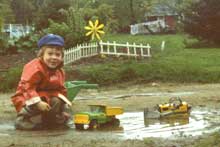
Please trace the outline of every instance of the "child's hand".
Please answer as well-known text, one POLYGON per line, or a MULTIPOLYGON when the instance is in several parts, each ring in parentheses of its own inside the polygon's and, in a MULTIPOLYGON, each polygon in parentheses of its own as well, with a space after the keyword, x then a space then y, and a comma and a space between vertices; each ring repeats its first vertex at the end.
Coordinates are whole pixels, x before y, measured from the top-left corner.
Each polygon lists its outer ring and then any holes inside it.
POLYGON ((37 108, 41 111, 49 111, 51 109, 50 105, 43 101, 41 101, 36 104, 37 108))

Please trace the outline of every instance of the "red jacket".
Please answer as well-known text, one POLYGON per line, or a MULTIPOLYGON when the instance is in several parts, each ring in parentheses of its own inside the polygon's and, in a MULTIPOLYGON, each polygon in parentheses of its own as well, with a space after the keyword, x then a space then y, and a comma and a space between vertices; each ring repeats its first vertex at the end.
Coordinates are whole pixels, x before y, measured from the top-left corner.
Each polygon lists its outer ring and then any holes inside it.
POLYGON ((16 94, 12 97, 12 101, 15 106, 17 113, 21 110, 23 106, 27 105, 31 105, 36 103, 39 102, 41 97, 45 97, 47 102, 50 104, 50 98, 55 96, 58 97, 61 95, 66 97, 66 90, 64 86, 65 77, 64 74, 63 70, 61 68, 53 69, 49 69, 45 63, 39 58, 36 58, 25 65, 23 71, 20 81, 17 88, 16 94))

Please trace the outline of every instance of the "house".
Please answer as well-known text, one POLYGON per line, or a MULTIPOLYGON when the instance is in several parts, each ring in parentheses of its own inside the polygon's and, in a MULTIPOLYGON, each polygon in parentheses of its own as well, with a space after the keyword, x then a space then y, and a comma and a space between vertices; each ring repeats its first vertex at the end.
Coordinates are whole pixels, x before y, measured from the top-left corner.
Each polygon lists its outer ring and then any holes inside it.
POLYGON ((146 34, 165 33, 172 33, 176 31, 176 26, 177 22, 178 14, 174 9, 174 8, 166 4, 162 4, 155 4, 150 10, 150 11, 145 13, 146 22, 141 23, 132 25, 130 26, 131 28, 131 34, 135 35, 136 34, 146 34))
POLYGON ((30 33, 33 29, 31 26, 25 26, 21 24, 4 24, 2 29, 2 33, 3 32, 8 34, 10 38, 18 38, 22 36, 24 36, 30 33))
POLYGON ((166 4, 156 4, 150 11, 145 13, 146 20, 149 22, 149 21, 153 21, 160 20, 164 21, 165 24, 168 30, 173 31, 175 31, 176 27, 177 17, 178 19, 178 14, 174 9, 174 8, 166 4))

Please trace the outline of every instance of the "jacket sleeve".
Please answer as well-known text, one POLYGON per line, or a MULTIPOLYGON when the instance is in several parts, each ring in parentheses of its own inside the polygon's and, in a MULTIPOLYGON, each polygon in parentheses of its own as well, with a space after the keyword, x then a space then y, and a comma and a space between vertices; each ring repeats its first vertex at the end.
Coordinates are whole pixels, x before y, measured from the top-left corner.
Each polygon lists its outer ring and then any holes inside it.
POLYGON ((32 65, 32 66, 29 65, 24 67, 23 72, 21 78, 20 87, 22 90, 23 95, 25 99, 25 104, 29 106, 30 105, 32 105, 37 103, 42 100, 41 99, 36 91, 37 86, 41 80, 41 74, 37 67, 37 66, 32 65))
POLYGON ((62 78, 61 79, 61 84, 60 93, 66 97, 67 95, 67 90, 64 85, 65 81, 65 73, 62 69, 61 72, 62 77, 61 75, 62 78))

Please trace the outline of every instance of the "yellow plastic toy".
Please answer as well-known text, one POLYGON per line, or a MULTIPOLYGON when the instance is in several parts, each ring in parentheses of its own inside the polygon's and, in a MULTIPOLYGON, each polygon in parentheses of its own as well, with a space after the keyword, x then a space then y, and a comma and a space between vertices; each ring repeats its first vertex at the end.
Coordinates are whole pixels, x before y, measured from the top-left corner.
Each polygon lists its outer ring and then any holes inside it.
POLYGON ((95 129, 101 126, 101 125, 108 124, 115 126, 119 126, 120 124, 120 123, 119 119, 116 118, 116 114, 117 115, 123 114, 123 109, 120 107, 111 107, 104 105, 89 105, 90 109, 90 111, 88 112, 81 112, 74 115, 74 121, 76 129, 80 129, 80 130, 84 129, 84 125, 88 125, 90 129, 95 129))

